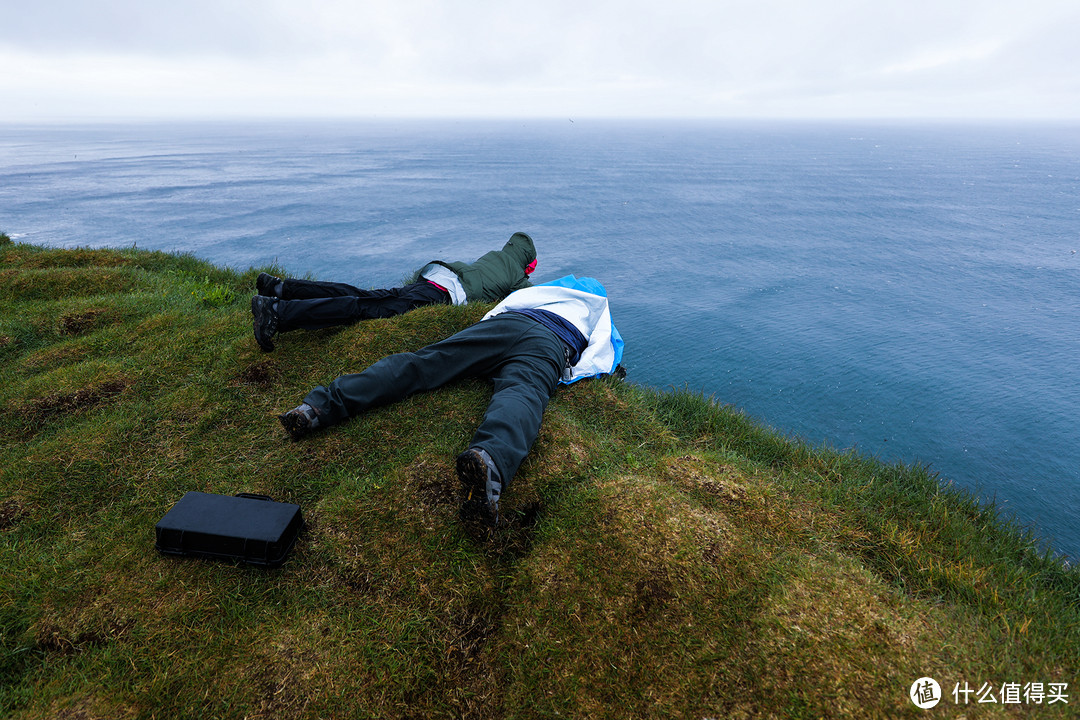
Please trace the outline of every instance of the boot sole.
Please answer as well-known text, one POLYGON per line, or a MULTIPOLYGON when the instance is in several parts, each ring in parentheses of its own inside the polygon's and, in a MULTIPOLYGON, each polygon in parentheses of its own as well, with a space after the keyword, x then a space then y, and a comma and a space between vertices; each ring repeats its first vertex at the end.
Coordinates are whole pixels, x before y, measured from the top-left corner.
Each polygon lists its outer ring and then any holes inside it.
POLYGON ((310 428, 307 422, 294 414, 286 413, 278 416, 279 421, 294 442, 297 441, 310 432, 310 428))
POLYGON ((488 470, 482 459, 474 453, 467 452, 457 457, 457 473, 462 485, 463 498, 460 511, 462 521, 469 523, 477 523, 490 527, 495 527, 498 520, 497 507, 494 512, 487 501, 486 491, 488 470))
POLYGON ((270 338, 264 337, 260 330, 264 316, 262 305, 259 300, 260 296, 252 297, 251 305, 251 309, 253 316, 253 332, 257 343, 264 352, 270 352, 274 350, 274 344, 270 338))

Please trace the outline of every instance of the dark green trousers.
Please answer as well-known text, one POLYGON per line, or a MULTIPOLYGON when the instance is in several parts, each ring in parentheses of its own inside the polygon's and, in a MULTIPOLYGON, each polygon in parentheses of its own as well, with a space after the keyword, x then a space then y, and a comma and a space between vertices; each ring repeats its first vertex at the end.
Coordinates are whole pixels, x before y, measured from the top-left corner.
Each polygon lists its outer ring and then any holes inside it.
POLYGON ((415 393, 432 390, 459 379, 476 376, 490 377, 494 383, 494 392, 484 417, 469 446, 483 448, 492 457, 505 485, 509 483, 537 437, 544 411, 563 371, 565 359, 562 342, 551 331, 530 318, 512 313, 504 313, 469 327, 450 337, 414 352, 396 354, 384 358, 360 373, 340 376, 328 386, 314 388, 303 400, 318 411, 321 425, 340 423, 371 408, 395 402, 415 393))

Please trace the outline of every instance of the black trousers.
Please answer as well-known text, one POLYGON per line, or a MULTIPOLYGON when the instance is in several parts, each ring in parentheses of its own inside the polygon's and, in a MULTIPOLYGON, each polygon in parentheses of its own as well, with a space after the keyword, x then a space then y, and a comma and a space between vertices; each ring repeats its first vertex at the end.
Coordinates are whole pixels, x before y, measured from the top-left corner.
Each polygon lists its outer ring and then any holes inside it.
POLYGON ((422 306, 449 303, 449 294, 424 280, 400 288, 364 290, 342 283, 323 282, 286 278, 283 282, 282 299, 277 301, 278 333, 298 329, 317 329, 354 323, 361 320, 392 317, 422 306))
POLYGON ((433 390, 458 379, 474 376, 490 377, 494 383, 494 392, 484 417, 468 446, 484 448, 492 458, 506 486, 527 455, 539 432, 544 410, 561 377, 565 362, 564 345, 552 331, 526 316, 513 313, 504 313, 473 325, 448 338, 416 351, 388 356, 360 373, 340 376, 328 386, 314 388, 303 400, 318 411, 321 424, 335 424, 375 407, 388 404, 419 392, 433 390))

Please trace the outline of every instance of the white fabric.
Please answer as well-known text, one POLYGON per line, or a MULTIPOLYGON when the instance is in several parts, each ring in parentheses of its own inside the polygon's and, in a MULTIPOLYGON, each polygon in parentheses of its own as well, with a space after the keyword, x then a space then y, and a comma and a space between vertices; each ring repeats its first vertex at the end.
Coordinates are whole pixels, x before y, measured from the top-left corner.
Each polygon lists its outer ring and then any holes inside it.
POLYGON ((466 294, 458 276, 451 270, 443 265, 436 263, 429 263, 420 272, 421 277, 436 283, 444 288, 450 293, 452 304, 461 305, 467 302, 466 294))
POLYGON ((562 382, 569 383, 583 378, 613 372, 616 363, 615 350, 612 340, 612 322, 607 298, 583 290, 547 285, 542 285, 515 291, 484 316, 484 320, 510 310, 521 309, 542 309, 559 315, 573 324, 589 342, 576 365, 564 371, 562 382))

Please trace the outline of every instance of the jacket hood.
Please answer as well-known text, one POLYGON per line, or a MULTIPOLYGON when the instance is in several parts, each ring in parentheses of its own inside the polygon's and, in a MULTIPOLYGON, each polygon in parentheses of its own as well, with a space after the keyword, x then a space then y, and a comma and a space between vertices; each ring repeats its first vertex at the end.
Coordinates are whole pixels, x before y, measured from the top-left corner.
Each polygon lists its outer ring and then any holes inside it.
POLYGON ((525 233, 519 232, 515 232, 504 246, 503 251, 517 263, 519 263, 522 270, 536 259, 536 251, 534 242, 530 236, 525 233))

